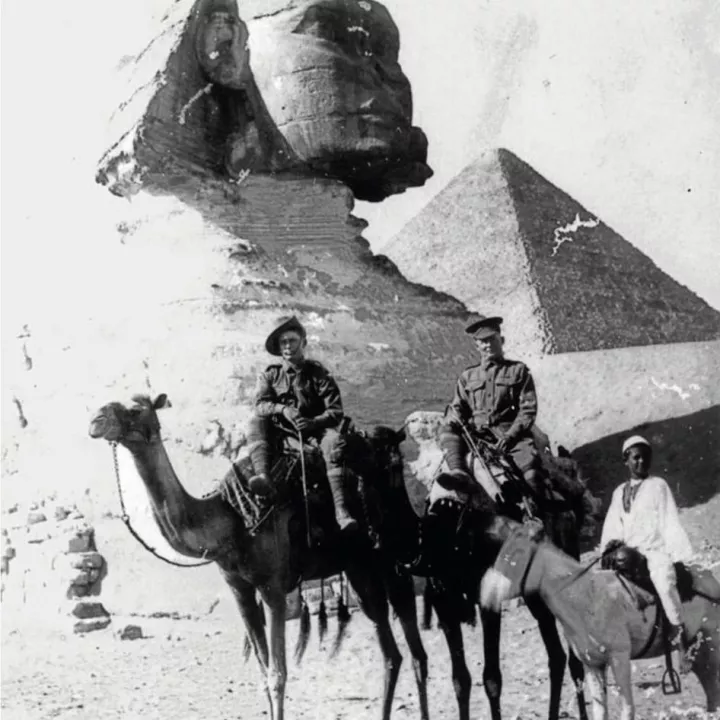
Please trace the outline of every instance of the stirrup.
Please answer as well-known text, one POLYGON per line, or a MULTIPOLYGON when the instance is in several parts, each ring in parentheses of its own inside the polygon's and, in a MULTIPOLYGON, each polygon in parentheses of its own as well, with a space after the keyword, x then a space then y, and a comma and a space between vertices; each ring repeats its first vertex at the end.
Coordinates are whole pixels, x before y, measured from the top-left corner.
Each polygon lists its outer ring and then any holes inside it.
POLYGON ((661 684, 663 695, 672 695, 681 693, 682 687, 680 677, 677 671, 672 666, 668 666, 663 674, 661 684))

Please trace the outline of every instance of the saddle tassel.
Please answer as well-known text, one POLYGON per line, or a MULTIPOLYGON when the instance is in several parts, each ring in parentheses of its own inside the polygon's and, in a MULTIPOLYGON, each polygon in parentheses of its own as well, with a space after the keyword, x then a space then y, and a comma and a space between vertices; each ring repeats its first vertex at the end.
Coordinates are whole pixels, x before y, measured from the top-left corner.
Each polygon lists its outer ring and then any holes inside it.
POLYGON ((319 637, 321 644, 326 635, 328 627, 328 615, 325 600, 325 595, 324 578, 321 578, 321 583, 320 587, 321 591, 321 599, 318 614, 319 637))

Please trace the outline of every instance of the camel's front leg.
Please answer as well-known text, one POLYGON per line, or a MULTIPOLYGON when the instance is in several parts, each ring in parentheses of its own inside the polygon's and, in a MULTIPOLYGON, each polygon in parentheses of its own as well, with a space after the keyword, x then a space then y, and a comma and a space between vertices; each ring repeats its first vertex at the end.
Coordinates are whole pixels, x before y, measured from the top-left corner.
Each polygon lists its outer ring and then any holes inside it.
POLYGON ((352 586, 355 590, 362 609, 375 627, 385 667, 383 698, 381 714, 382 720, 390 720, 396 685, 402 661, 401 655, 393 634, 389 619, 388 597, 382 579, 368 561, 368 565, 364 563, 348 567, 346 572, 352 586))
POLYGON ((607 720, 608 716, 607 711, 607 699, 606 668, 586 667, 585 678, 589 691, 593 720, 607 720))
POLYGON ((629 653, 619 653, 612 656, 610 662, 618 689, 620 694, 621 704, 621 720, 634 720, 635 715, 635 711, 633 698, 631 661, 629 653))
POLYGON ((416 602, 412 577, 408 574, 398 572, 394 567, 387 571, 387 585, 390 603, 397 614, 413 658, 412 662, 418 690, 421 720, 429 720, 427 688, 428 668, 427 655, 421 639, 418 624, 416 602))
POLYGON ((287 673, 286 660, 286 600, 285 593, 280 590, 264 588, 260 591, 266 607, 268 616, 269 662, 267 677, 267 684, 271 705, 271 720, 284 720, 284 702, 287 673))
POLYGON ((261 608, 257 601, 255 588, 237 574, 221 569, 224 578, 230 587, 243 619, 248 637, 264 678, 267 676, 268 664, 268 649, 264 626, 264 620, 261 608))

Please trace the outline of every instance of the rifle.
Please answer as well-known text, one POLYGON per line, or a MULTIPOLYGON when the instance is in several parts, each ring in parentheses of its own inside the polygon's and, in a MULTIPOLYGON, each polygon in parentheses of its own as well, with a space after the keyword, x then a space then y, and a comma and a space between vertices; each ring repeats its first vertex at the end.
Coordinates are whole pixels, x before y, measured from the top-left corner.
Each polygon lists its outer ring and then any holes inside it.
POLYGON ((453 407, 449 406, 456 423, 460 428, 467 445, 473 455, 485 468, 495 481, 500 475, 493 473, 488 465, 484 454, 477 443, 482 443, 483 447, 494 454, 503 470, 503 474, 508 480, 516 482, 520 487, 521 498, 520 503, 525 514, 529 518, 535 517, 528 501, 525 481, 522 474, 513 461, 507 454, 499 451, 498 447, 500 439, 496 432, 489 426, 484 425, 480 428, 480 432, 491 436, 495 441, 495 445, 480 435, 475 436, 470 428, 453 407))

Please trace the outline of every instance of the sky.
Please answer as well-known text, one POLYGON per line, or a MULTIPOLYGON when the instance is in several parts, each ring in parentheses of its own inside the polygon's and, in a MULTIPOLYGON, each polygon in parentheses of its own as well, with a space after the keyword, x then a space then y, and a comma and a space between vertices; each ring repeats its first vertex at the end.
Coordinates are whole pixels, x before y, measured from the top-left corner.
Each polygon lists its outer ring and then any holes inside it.
MULTIPOLYGON (((649 255, 662 268, 720 310, 720 211, 720 5, 710 0, 658 0, 630 3, 625 0, 386 0, 401 32, 401 62, 413 85, 416 122, 429 137, 429 161, 436 174, 425 186, 375 205, 358 202, 355 212, 371 222, 365 234, 377 251, 467 164, 488 148, 507 147, 649 255)), ((66 322, 68 307, 81 311, 103 288, 102 270, 113 271, 112 248, 117 233, 109 232, 123 203, 93 183, 95 165, 106 146, 106 120, 116 101, 118 59, 141 50, 155 31, 154 18, 172 3, 166 0, 75 0, 70 4, 49 0, 5 0, 2 6, 2 320, 38 317, 66 322), (66 246, 72 236, 74 251, 66 246)))
POLYGON ((401 62, 414 87, 415 121, 429 136, 429 163, 436 173, 426 186, 388 200, 378 207, 359 202, 355 211, 371 223, 365 234, 377 250, 472 160, 490 148, 506 147, 588 208, 656 262, 664 270, 720 310, 720 129, 720 4, 711 0, 655 0, 646 3, 623 0, 455 0, 441 4, 431 0, 385 0, 401 30, 401 62))

